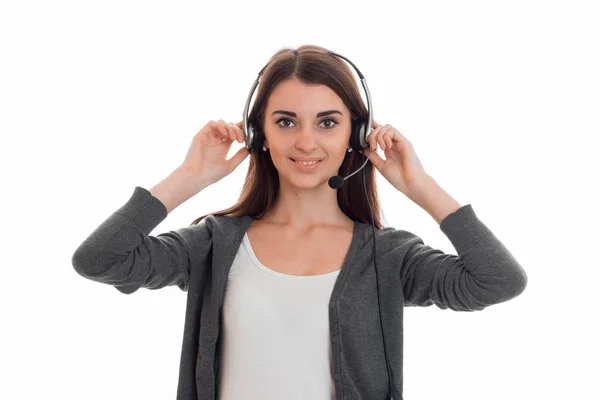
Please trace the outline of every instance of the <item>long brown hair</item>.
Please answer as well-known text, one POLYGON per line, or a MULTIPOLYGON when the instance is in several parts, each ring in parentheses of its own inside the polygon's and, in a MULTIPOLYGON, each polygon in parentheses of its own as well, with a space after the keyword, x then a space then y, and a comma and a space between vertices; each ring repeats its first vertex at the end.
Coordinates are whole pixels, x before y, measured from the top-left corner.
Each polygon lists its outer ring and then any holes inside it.
MULTIPOLYGON (((249 114, 249 121, 255 126, 264 126, 264 114, 269 96, 276 85, 285 80, 295 78, 306 84, 320 84, 328 86, 339 96, 350 111, 352 118, 359 118, 364 121, 368 118, 368 112, 361 98, 360 92, 349 65, 342 59, 327 52, 325 48, 313 45, 302 45, 297 50, 284 48, 276 52, 271 58, 260 78, 255 100, 249 114)), ((269 152, 257 151, 250 154, 248 170, 240 196, 236 205, 211 214, 215 215, 237 217, 248 215, 255 219, 259 219, 275 205, 279 191, 279 179, 278 172, 273 163, 269 152)), ((371 213, 364 193, 363 178, 363 169, 347 180, 337 192, 337 198, 340 209, 354 221, 371 224, 371 213)), ((376 228, 381 229, 380 205, 375 180, 375 169, 370 161, 364 168, 366 175, 366 187, 370 204, 373 214, 373 221, 376 228)), ((365 161, 364 156, 356 151, 347 152, 339 170, 338 174, 344 177, 357 170, 365 161)), ((209 214, 195 219, 190 225, 196 225, 209 214)))

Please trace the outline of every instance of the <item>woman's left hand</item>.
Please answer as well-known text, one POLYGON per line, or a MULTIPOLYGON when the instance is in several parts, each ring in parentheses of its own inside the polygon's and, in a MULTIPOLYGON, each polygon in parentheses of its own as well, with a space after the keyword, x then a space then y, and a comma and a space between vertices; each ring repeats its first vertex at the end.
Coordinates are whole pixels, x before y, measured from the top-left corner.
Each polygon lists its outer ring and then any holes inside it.
POLYGON ((429 177, 421 163, 410 141, 397 130, 388 124, 383 126, 374 121, 372 130, 368 140, 371 148, 365 149, 364 152, 382 175, 397 189, 406 195, 410 198, 413 193, 422 182, 429 177), (381 158, 376 152, 369 150, 371 149, 377 149, 377 144, 384 152, 386 159, 381 158))

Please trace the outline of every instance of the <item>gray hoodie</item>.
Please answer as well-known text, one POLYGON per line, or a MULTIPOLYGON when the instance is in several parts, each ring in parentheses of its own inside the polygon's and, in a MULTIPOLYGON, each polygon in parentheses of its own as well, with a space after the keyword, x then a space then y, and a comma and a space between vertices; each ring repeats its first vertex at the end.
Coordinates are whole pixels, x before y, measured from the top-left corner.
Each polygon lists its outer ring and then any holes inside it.
MULTIPOLYGON (((153 236, 148 235, 167 215, 167 208, 146 189, 136 186, 130 199, 110 216, 84 240, 72 256, 72 264, 77 273, 91 280, 111 285, 124 294, 132 294, 140 288, 155 289, 176 285, 188 294, 177 393, 177 400, 216 400, 220 317, 229 271, 252 218, 248 216, 237 218, 209 214, 201 223, 153 236)), ((458 311, 480 311, 491 305, 507 301, 521 294, 527 285, 527 274, 500 240, 480 221, 468 203, 447 216, 439 226, 455 248, 458 255, 447 254, 425 245, 422 239, 407 231, 387 227, 376 231, 376 249, 382 317, 389 363, 394 385, 391 395, 397 400, 402 400, 403 376, 403 308, 407 306, 431 306, 458 311)), ((334 286, 329 303, 329 317, 336 399, 385 399, 389 386, 379 315, 376 276, 373 263, 372 226, 355 221, 352 243, 334 286)))

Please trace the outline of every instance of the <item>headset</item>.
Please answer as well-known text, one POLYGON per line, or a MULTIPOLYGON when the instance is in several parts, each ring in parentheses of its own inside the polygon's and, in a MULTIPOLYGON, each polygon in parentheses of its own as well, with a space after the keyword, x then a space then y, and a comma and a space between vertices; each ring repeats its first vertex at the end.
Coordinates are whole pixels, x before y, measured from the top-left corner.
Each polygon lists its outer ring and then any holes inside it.
MULTIPOLYGON (((373 128, 373 114, 370 93, 365 78, 357 67, 347 58, 331 51, 325 51, 332 55, 343 59, 353 66, 359 77, 366 94, 368 109, 368 116, 366 120, 363 120, 358 117, 353 117, 352 122, 350 140, 350 148, 356 150, 363 150, 369 147, 368 138, 373 128)), ((366 175, 364 167, 368 161, 368 157, 363 154, 365 161, 360 168, 351 174, 345 177, 337 175, 330 178, 328 182, 330 187, 335 190, 340 189, 343 185, 344 181, 363 169, 363 185, 364 191, 371 214, 371 222, 373 233, 373 260, 375 268, 380 319, 384 348, 384 353, 390 386, 388 394, 388 399, 393 400, 392 393, 393 382, 391 374, 387 355, 386 342, 381 313, 378 269, 376 261, 376 253, 375 232, 373 214, 367 193, 366 182, 366 175)), ((260 126, 254 126, 249 121, 249 109, 251 100, 263 72, 269 64, 268 62, 260 71, 250 90, 248 97, 245 104, 243 115, 243 129, 246 148, 251 152, 257 152, 261 150, 264 142, 264 134, 260 126)), ((289 50, 298 55, 298 50, 289 50)))

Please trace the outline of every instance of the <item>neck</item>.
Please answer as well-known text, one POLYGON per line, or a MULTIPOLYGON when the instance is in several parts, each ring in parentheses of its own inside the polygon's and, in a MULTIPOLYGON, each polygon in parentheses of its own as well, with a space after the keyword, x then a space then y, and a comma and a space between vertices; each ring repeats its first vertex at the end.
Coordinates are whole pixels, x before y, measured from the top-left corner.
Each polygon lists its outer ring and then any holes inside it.
POLYGON ((281 181, 277 204, 267 213, 263 219, 275 223, 283 225, 300 230, 305 230, 313 227, 333 225, 346 225, 353 221, 341 211, 337 201, 337 190, 331 189, 326 181, 314 188, 300 188, 281 181))

